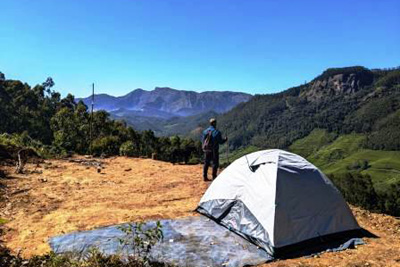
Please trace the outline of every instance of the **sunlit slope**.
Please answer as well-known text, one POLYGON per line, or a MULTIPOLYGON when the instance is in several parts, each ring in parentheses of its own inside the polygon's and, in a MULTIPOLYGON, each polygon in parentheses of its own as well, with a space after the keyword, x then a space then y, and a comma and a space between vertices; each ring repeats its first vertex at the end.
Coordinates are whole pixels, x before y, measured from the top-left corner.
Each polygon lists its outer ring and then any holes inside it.
POLYGON ((320 148, 329 144, 336 139, 336 134, 332 133, 328 133, 326 130, 320 129, 315 129, 306 137, 298 140, 291 145, 290 150, 305 157, 307 157, 317 152, 320 148))
POLYGON ((290 146, 290 150, 305 157, 311 162, 323 170, 327 174, 334 174, 352 171, 358 171, 364 174, 369 174, 377 191, 384 191, 387 186, 400 180, 400 151, 387 151, 364 149, 362 145, 366 138, 364 135, 358 134, 343 135, 331 141, 332 135, 324 130, 318 129, 306 137, 298 140, 290 146))

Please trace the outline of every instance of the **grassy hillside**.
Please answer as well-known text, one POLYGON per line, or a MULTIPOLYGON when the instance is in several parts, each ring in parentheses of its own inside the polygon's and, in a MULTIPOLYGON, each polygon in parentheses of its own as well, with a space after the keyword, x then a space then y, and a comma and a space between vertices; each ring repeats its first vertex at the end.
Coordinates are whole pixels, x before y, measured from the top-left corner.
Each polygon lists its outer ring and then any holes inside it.
POLYGON ((303 156, 303 157, 307 157, 318 151, 320 148, 332 142, 336 137, 337 136, 333 133, 329 133, 325 130, 321 129, 315 129, 306 137, 298 140, 291 145, 290 150, 294 151, 294 152, 303 156))
POLYGON ((301 155, 305 157, 311 162, 323 170, 327 174, 338 174, 348 172, 358 172, 370 175, 376 190, 380 192, 384 191, 392 184, 400 182, 400 151, 387 151, 364 149, 363 146, 366 140, 366 136, 362 134, 354 134, 344 135, 332 140, 332 134, 327 132, 326 130, 316 129, 311 134, 304 138, 298 140, 291 145, 289 149, 293 152, 301 155))
MULTIPOLYGON (((231 150, 252 145, 263 148, 281 148, 285 149, 297 140, 306 137, 316 128, 322 129, 342 135, 354 132, 369 136, 364 146, 371 149, 386 150, 400 150, 400 133, 399 129, 400 121, 400 69, 380 70, 370 70, 363 67, 329 68, 318 77, 308 83, 288 89, 280 93, 254 96, 250 101, 240 104, 230 111, 218 117, 220 125, 226 125, 230 135, 231 150)), ((320 142, 330 140, 331 136, 322 136, 320 142)), ((307 155, 314 150, 305 146, 307 155)))
POLYGON ((235 160, 247 154, 260 150, 258 147, 254 146, 249 146, 245 148, 241 148, 234 151, 230 151, 228 154, 228 156, 227 158, 226 151, 226 145, 225 145, 221 148, 220 153, 220 162, 221 166, 226 166, 230 163, 231 163, 235 160), (229 161, 228 163, 228 159, 229 157, 229 161))

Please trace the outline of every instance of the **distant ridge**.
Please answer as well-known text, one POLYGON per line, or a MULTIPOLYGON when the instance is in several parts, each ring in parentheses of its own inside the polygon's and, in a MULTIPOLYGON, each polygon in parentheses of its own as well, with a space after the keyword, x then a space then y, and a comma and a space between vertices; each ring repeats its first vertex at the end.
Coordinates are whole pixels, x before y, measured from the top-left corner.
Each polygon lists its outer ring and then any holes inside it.
MULTIPOLYGON (((156 87, 154 90, 148 91, 138 88, 123 96, 117 97, 106 94, 101 94, 95 95, 95 110, 105 110, 119 117, 133 115, 137 116, 163 118, 165 119, 180 116, 178 117, 192 116, 211 111, 218 113, 222 113, 228 111, 240 103, 246 102, 252 98, 252 95, 246 93, 225 91, 208 91, 199 93, 192 91, 179 90, 167 87, 156 87)), ((76 101, 82 100, 88 106, 91 102, 91 97, 85 98, 77 98, 76 101)))

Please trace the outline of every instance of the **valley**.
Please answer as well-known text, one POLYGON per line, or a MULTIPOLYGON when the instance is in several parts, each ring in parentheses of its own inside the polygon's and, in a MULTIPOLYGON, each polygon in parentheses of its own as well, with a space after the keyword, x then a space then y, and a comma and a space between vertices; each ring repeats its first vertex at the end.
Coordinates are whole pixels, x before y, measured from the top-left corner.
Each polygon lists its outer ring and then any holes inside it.
MULTIPOLYGON (((110 113, 113 118, 119 120, 123 120, 129 125, 138 130, 151 130, 160 136, 180 135, 182 136, 187 134, 200 123, 208 120, 210 116, 214 116, 228 111, 242 102, 246 102, 252 98, 250 94, 235 92, 208 91, 199 93, 192 91, 178 90, 166 87, 156 87, 154 90, 148 91, 141 89, 136 89, 124 96, 116 97, 105 94, 94 95, 94 106, 95 110, 104 110, 110 113)), ((84 98, 77 98, 75 102, 83 101, 87 106, 91 106, 91 96, 84 98)))

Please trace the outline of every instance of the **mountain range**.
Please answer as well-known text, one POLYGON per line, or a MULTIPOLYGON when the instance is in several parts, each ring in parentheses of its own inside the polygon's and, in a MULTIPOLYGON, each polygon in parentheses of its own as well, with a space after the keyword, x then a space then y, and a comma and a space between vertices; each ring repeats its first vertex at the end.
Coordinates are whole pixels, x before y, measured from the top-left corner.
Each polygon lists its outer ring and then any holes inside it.
MULTIPOLYGON (((154 90, 148 91, 141 89, 136 89, 129 93, 123 96, 117 97, 105 94, 100 94, 94 95, 94 106, 95 110, 105 110, 110 113, 111 117, 115 119, 123 120, 138 130, 152 130, 158 135, 170 135, 190 132, 198 123, 218 114, 228 111, 240 103, 245 102, 251 99, 253 95, 239 92, 221 91, 208 91, 199 93, 192 91, 178 90, 166 87, 156 87, 154 90)), ((84 98, 77 98, 76 101, 82 100, 86 105, 91 106, 91 96, 84 98)))
MULTIPOLYGON (((95 109, 98 110, 102 109, 118 116, 127 116, 132 115, 145 117, 170 118, 178 116, 181 117, 197 115, 205 112, 212 111, 218 113, 222 113, 231 109, 239 103, 248 101, 253 96, 245 93, 225 91, 224 92, 214 91, 209 91, 200 93, 192 91, 178 90, 166 87, 156 87, 154 90, 148 91, 141 89, 136 89, 129 93, 123 96, 117 97, 105 94, 99 94, 94 96, 95 109)), ((88 107, 91 103, 91 97, 81 98, 76 101, 82 100, 88 107)))

